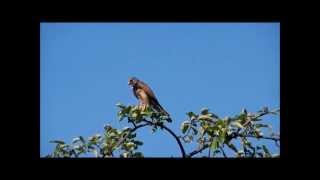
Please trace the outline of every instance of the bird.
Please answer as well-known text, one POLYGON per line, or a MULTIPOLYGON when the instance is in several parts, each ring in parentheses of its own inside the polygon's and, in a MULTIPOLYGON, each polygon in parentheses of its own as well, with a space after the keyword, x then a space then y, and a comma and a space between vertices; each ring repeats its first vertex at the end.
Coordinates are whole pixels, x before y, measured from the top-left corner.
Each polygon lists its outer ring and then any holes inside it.
POLYGON ((143 110, 147 108, 148 107, 150 107, 160 113, 161 113, 166 116, 170 119, 170 115, 169 114, 160 104, 151 88, 145 83, 137 78, 135 77, 130 77, 128 83, 128 85, 132 87, 134 96, 139 100, 140 108, 141 106, 143 110))

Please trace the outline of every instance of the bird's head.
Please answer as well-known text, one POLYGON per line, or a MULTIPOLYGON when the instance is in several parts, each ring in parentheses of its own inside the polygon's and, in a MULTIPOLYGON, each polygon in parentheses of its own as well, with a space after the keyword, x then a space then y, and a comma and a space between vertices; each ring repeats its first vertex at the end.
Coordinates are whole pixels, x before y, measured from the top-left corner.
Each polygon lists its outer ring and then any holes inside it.
POLYGON ((130 79, 129 77, 128 85, 132 86, 132 87, 136 86, 139 81, 136 77, 131 77, 130 79))

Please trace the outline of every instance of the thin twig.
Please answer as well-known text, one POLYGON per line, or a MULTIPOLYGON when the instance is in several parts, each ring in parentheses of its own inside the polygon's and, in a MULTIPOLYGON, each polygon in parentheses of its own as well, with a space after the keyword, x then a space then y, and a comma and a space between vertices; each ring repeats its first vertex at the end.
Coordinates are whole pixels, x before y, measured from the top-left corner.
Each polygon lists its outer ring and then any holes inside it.
POLYGON ((280 138, 273 137, 261 136, 257 136, 259 137, 252 135, 247 135, 237 134, 236 137, 245 137, 256 138, 267 139, 276 141, 280 141, 280 138))
POLYGON ((206 144, 204 145, 200 148, 200 149, 192 151, 193 152, 189 153, 188 157, 191 157, 201 152, 205 149, 209 147, 209 146, 210 145, 206 144))
POLYGON ((132 129, 130 129, 128 133, 119 141, 118 142, 115 147, 117 147, 123 143, 131 133, 132 133, 140 128, 141 128, 148 125, 147 123, 145 124, 143 124, 136 126, 132 129))
MULTIPOLYGON (((246 135, 246 136, 239 134, 235 134, 237 135, 233 135, 232 138, 241 137, 249 137, 256 138, 267 139, 276 141, 280 141, 280 138, 267 137, 265 136, 258 137, 251 135, 246 135)), ((203 147, 197 150, 195 150, 190 153, 189 153, 188 157, 191 157, 201 152, 205 149, 209 147, 209 144, 205 144, 203 147)), ((230 149, 235 150, 233 149, 227 144, 228 145, 230 149)))
POLYGON ((224 157, 227 158, 227 157, 222 147, 220 147, 220 151, 221 150, 224 157))
POLYGON ((154 123, 144 119, 142 121, 146 122, 152 125, 157 125, 169 132, 176 140, 180 148, 182 155, 183 158, 187 157, 186 156, 186 154, 183 146, 179 138, 171 129, 164 125, 160 123, 154 123))

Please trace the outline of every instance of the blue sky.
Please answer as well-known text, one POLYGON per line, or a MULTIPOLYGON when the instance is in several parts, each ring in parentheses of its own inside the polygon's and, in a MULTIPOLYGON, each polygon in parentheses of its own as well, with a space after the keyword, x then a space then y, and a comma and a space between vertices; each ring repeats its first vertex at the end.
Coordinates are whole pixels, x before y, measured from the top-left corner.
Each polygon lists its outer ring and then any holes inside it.
MULTIPOLYGON (((187 118, 186 112, 191 111, 198 112, 202 107, 206 107, 221 117, 236 115, 245 107, 249 111, 256 111, 265 106, 272 108, 280 108, 280 23, 275 23, 40 23, 40 81, 41 91, 40 104, 41 110, 40 121, 40 152, 42 157, 53 151, 54 145, 48 141, 59 139, 70 143, 74 137, 81 135, 87 137, 103 132, 103 126, 108 123, 117 128, 122 128, 130 125, 125 121, 119 122, 116 116, 117 110, 116 103, 120 102, 127 105, 138 103, 127 83, 129 77, 134 76, 144 81, 153 89, 161 104, 171 115, 173 123, 167 125, 180 135, 180 124, 187 118)), ((140 150, 148 157, 180 157, 180 151, 175 141, 169 134, 160 132, 152 134, 150 128, 140 129, 137 135, 144 143, 140 150)), ((279 132, 280 117, 267 116, 266 121, 273 126, 274 130, 279 132)), ((194 150, 194 145, 186 145, 186 152, 194 150)), ((274 147, 270 150, 276 154, 279 150, 274 147)), ((199 156, 208 154, 205 152, 199 156)))

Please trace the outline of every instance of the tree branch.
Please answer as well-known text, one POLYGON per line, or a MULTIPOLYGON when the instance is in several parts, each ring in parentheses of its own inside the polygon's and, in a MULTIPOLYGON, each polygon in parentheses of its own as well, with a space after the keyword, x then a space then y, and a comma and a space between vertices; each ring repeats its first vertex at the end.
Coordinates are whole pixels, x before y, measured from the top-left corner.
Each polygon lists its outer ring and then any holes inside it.
POLYGON ((253 135, 245 135, 241 134, 237 134, 233 137, 245 137, 256 138, 267 139, 275 141, 280 141, 280 138, 273 137, 261 136, 258 137, 253 135))
POLYGON ((145 124, 143 124, 135 126, 132 130, 131 128, 128 133, 119 141, 118 142, 115 147, 117 147, 123 143, 129 135, 140 128, 141 128, 148 125, 147 123, 145 124))
MULTIPOLYGON (((258 137, 251 135, 245 135, 247 136, 240 134, 234 134, 236 135, 232 136, 232 138, 241 137, 247 137, 256 138, 267 139, 276 141, 280 141, 280 138, 268 137, 264 136, 258 137)), ((205 149, 209 147, 209 144, 205 144, 203 147, 197 150, 195 150, 189 153, 188 157, 191 157, 197 154, 202 152, 205 149)))
POLYGON ((220 147, 220 151, 221 150, 224 157, 225 159, 227 157, 222 147, 220 147))
POLYGON ((195 150, 190 153, 189 153, 188 157, 191 157, 201 152, 205 149, 209 147, 208 143, 207 145, 206 143, 203 147, 197 150, 195 150))
POLYGON ((170 133, 176 140, 180 148, 182 155, 183 158, 187 157, 186 156, 186 154, 183 146, 179 138, 171 129, 164 125, 160 123, 154 123, 144 119, 142 121, 146 122, 152 125, 157 125, 161 127, 170 133))

